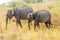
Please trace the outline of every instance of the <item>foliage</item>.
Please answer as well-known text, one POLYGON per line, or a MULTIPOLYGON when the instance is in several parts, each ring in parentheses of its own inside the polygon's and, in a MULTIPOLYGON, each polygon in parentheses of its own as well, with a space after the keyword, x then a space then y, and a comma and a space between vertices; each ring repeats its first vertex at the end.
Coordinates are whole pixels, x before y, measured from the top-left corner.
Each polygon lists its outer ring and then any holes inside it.
POLYGON ((20 4, 20 2, 13 2, 15 1, 11 2, 8 4, 8 6, 13 7, 19 6, 20 4))
MULTIPOLYGON (((25 0, 26 3, 35 3, 35 0, 25 0)), ((42 2, 44 1, 42 0, 37 0, 37 3, 42 2)))

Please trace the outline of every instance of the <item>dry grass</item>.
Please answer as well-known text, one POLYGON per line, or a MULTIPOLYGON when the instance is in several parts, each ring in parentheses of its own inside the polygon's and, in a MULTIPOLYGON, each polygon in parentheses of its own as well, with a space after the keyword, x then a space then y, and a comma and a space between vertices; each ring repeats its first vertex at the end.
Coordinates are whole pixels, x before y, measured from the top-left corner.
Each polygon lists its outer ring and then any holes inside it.
MULTIPOLYGON (((27 21, 26 21, 26 24, 25 21, 22 21, 23 28, 18 27, 18 30, 16 28, 15 22, 12 22, 12 20, 9 22, 9 24, 8 24, 8 30, 5 30, 5 15, 6 15, 6 11, 7 11, 7 9, 9 9, 9 8, 0 8, 0 40, 60 40, 60 20, 59 19, 60 19, 60 9, 59 6, 54 6, 54 5, 52 5, 50 6, 48 5, 46 6, 46 5, 42 5, 46 3, 42 3, 40 4, 39 2, 38 4, 32 4, 32 5, 30 5, 34 9, 34 11, 46 9, 45 10, 49 10, 51 12, 51 15, 52 15, 52 23, 53 23, 54 27, 52 25, 50 29, 47 29, 44 23, 40 23, 40 29, 39 30, 37 29, 37 31, 34 31, 34 29, 33 29, 34 27, 33 27, 33 24, 32 24, 32 26, 31 26, 31 30, 30 31, 28 30, 27 21)), ((33 23, 33 22, 32 23, 33 23)))

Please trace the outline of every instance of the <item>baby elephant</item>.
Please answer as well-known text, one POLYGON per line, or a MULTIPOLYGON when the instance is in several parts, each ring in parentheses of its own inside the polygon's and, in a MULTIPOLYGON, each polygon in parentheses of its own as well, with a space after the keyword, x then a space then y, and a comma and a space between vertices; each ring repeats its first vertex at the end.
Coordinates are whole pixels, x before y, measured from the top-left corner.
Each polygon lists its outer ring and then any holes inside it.
POLYGON ((39 21, 41 23, 45 23, 47 28, 49 28, 49 27, 51 24, 51 15, 49 11, 45 10, 41 10, 34 12, 28 15, 29 16, 28 19, 33 19, 34 21, 34 31, 36 27, 36 24, 39 28, 39 21))

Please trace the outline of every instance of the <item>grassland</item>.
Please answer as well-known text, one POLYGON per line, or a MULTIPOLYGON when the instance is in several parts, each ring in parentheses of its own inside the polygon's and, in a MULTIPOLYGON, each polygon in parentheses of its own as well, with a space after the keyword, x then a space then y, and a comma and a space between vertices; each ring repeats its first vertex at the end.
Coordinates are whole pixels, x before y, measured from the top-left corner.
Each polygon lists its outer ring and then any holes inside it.
MULTIPOLYGON (((8 30, 5 30, 6 27, 5 27, 5 16, 6 16, 6 11, 9 9, 9 7, 3 7, 3 8, 2 7, 0 8, 0 40, 60 40, 60 6, 53 3, 49 3, 48 1, 47 3, 38 3, 38 4, 32 4, 28 6, 31 6, 34 9, 34 11, 37 11, 37 10, 47 10, 50 11, 52 17, 51 18, 52 18, 52 23, 53 23, 53 26, 50 27, 50 29, 47 29, 44 23, 40 23, 40 29, 37 28, 37 31, 34 31, 34 27, 33 27, 33 24, 32 24, 32 26, 31 26, 31 30, 30 31, 28 30, 27 21, 21 20, 22 22, 21 21, 23 28, 21 28, 18 26, 18 30, 16 28, 15 22, 12 22, 12 20, 15 20, 15 18, 14 18, 10 21, 8 25, 8 30)), ((33 23, 33 22, 32 23, 33 23)))

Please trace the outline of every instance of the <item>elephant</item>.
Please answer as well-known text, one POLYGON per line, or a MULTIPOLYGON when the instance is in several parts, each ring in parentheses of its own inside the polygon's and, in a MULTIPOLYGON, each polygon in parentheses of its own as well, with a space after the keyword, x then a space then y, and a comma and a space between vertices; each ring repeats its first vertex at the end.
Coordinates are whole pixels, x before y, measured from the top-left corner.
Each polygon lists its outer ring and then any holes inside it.
POLYGON ((8 19, 10 19, 10 21, 13 17, 13 15, 16 19, 16 24, 18 27, 18 23, 21 27, 22 29, 22 25, 20 20, 22 19, 23 20, 28 20, 28 26, 30 30, 30 25, 29 25, 31 21, 31 20, 26 19, 29 17, 27 15, 33 12, 33 9, 31 7, 27 6, 24 7, 24 6, 21 7, 16 7, 12 9, 7 10, 6 19, 6 28, 7 30, 8 19))
POLYGON ((38 10, 38 11, 30 13, 28 16, 29 16, 28 19, 30 19, 34 20, 34 31, 36 28, 37 25, 40 29, 39 25, 39 21, 41 23, 45 23, 46 27, 49 28, 49 27, 52 23, 51 22, 51 13, 49 11, 45 10, 38 10))

